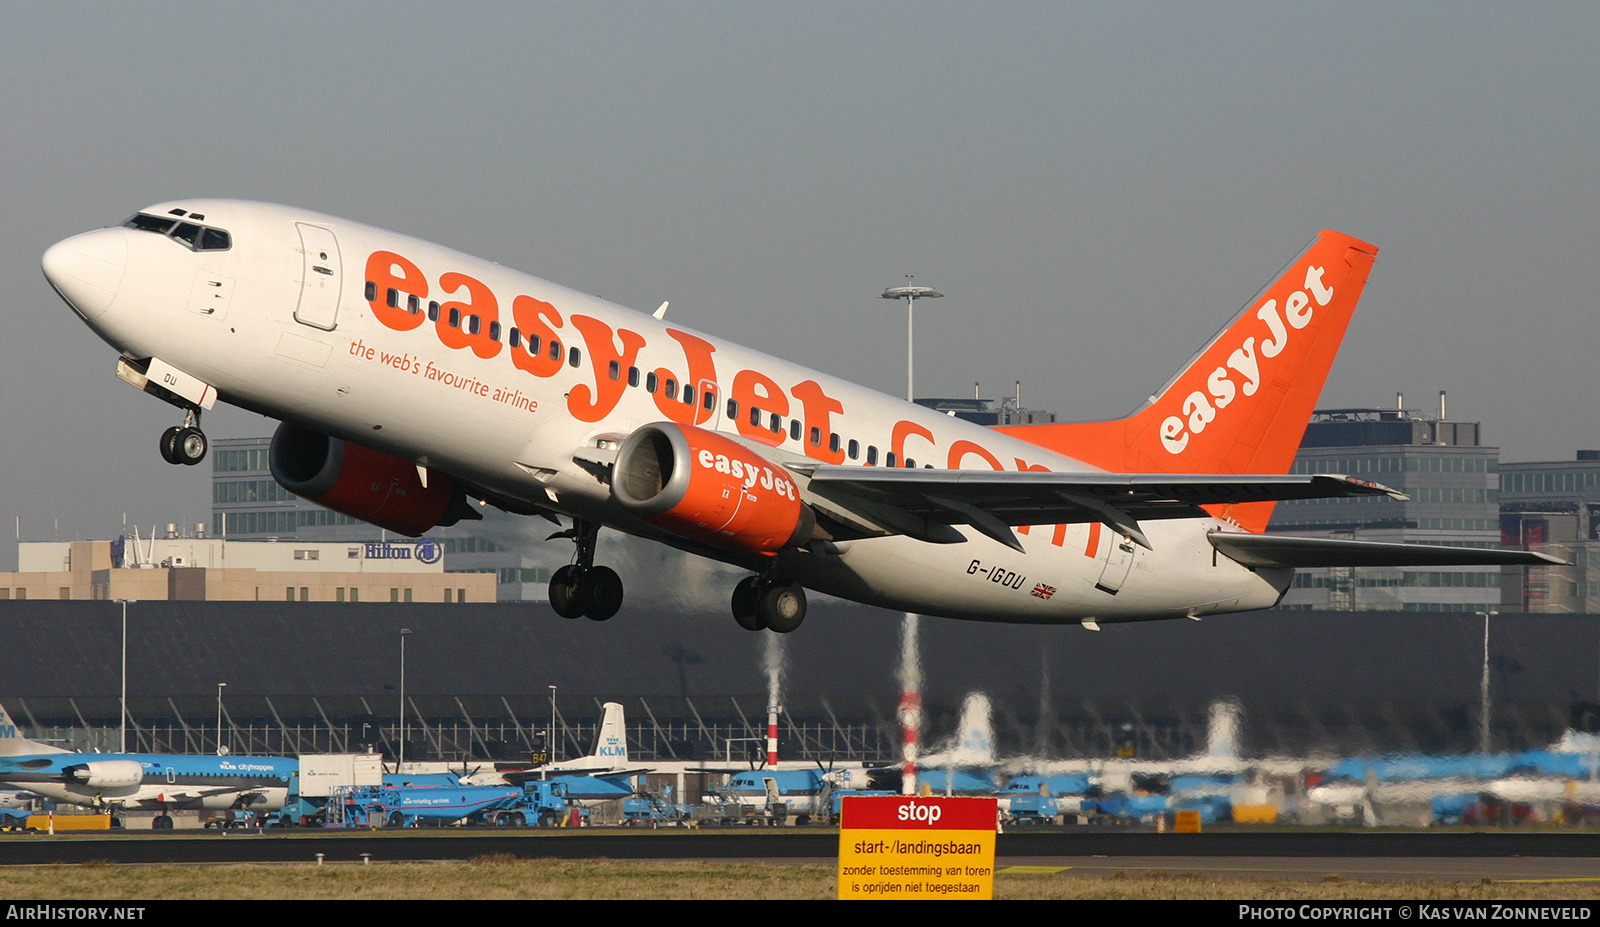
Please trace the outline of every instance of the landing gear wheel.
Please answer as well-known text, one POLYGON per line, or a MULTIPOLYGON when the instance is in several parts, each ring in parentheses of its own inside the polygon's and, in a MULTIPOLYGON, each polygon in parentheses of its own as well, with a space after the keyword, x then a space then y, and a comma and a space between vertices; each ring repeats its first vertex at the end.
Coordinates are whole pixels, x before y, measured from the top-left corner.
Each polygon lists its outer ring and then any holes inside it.
POLYGON ((799 583, 771 583, 761 595, 758 613, 764 625, 776 633, 789 633, 798 628, 804 620, 806 612, 806 600, 803 588, 799 583))
POLYGON ((162 814, 152 818, 152 829, 157 830, 171 830, 174 826, 172 819, 168 815, 162 814))
POLYGON ((173 426, 164 431, 160 438, 159 447, 162 458, 170 464, 177 465, 183 463, 178 455, 177 445, 179 434, 183 430, 181 426, 173 426))
POLYGON ((552 609, 563 618, 574 619, 581 617, 588 610, 585 598, 586 586, 580 582, 581 574, 575 565, 566 565, 555 571, 549 585, 549 599, 552 609))
POLYGON ((201 462, 206 455, 208 448, 208 440, 202 431, 196 427, 184 427, 179 429, 174 444, 174 455, 179 463, 192 466, 201 462))
POLYGON ((611 619, 621 607, 624 597, 623 585, 617 573, 608 567, 597 566, 582 574, 579 579, 580 594, 586 601, 585 615, 593 621, 601 622, 611 619))
POLYGON ((734 619, 739 626, 749 631, 762 631, 765 627, 758 613, 762 591, 761 579, 757 576, 750 576, 740 581, 733 591, 731 605, 734 619))
POLYGON ((586 616, 595 621, 606 621, 615 615, 622 605, 624 594, 622 582, 614 569, 594 566, 595 545, 599 527, 597 523, 575 518, 571 529, 551 535, 550 539, 565 537, 574 540, 577 547, 575 562, 557 570, 551 579, 549 593, 551 607, 561 616, 570 619, 586 616))

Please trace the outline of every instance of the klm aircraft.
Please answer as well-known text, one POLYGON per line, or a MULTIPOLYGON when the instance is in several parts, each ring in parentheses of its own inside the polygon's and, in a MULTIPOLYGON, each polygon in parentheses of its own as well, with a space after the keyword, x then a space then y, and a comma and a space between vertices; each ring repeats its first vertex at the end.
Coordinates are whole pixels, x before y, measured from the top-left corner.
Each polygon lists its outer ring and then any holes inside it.
POLYGON ((228 810, 276 811, 284 807, 291 778, 298 769, 298 760, 284 757, 151 754, 71 753, 20 737, 9 715, 0 706, 0 787, 24 789, 62 803, 109 809, 161 811, 151 824, 155 829, 171 829, 170 810, 228 810))

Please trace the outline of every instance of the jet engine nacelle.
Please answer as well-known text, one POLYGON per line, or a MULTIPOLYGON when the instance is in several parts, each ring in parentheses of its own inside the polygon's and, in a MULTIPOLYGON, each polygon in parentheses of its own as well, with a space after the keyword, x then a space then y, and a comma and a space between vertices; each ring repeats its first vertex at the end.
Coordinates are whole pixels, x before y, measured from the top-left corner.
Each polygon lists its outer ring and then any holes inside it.
POLYGON ((143 782, 143 769, 138 761, 126 760, 101 760, 72 765, 63 769, 64 774, 74 783, 98 789, 123 789, 135 787, 143 782))
POLYGON ((416 537, 433 527, 453 525, 463 517, 477 517, 450 476, 431 470, 425 487, 414 463, 379 451, 331 437, 286 422, 277 427, 270 446, 269 461, 273 477, 284 488, 319 505, 407 536, 416 537))
POLYGON ((731 550, 773 554, 784 548, 802 545, 811 539, 816 522, 811 508, 801 502, 799 490, 785 469, 739 443, 704 429, 661 421, 638 428, 620 445, 613 472, 612 493, 617 502, 636 516, 673 534, 731 550))

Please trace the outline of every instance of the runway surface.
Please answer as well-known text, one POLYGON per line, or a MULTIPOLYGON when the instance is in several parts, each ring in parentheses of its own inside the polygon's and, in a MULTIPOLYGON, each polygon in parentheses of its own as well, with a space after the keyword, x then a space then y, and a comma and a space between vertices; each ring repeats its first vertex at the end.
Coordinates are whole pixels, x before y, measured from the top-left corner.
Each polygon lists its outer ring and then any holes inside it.
MULTIPOLYGON (((1002 833, 997 839, 997 870, 1071 876, 1096 876, 1157 870, 1222 878, 1252 878, 1451 881, 1559 880, 1600 882, 1600 833, 1232 833, 1192 835, 1064 830, 1002 833)), ((326 832, 269 830, 255 833, 63 835, 25 834, 0 837, 0 865, 41 865, 95 861, 132 864, 265 863, 315 863, 319 853, 326 864, 374 863, 464 859, 501 854, 525 858, 695 859, 829 865, 837 862, 838 832, 786 830, 487 830, 326 832)))

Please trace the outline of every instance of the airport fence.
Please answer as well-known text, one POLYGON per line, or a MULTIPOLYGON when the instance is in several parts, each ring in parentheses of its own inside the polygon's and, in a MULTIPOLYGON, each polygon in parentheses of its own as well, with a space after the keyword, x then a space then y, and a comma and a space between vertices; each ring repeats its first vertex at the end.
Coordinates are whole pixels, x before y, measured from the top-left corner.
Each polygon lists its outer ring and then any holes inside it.
MULTIPOLYGON (((126 753, 214 754, 221 748, 234 755, 284 755, 377 752, 396 757, 402 734, 398 722, 375 724, 299 722, 224 724, 219 732, 215 724, 130 724, 126 734, 126 753)), ((420 719, 405 726, 406 759, 456 762, 525 761, 531 753, 543 751, 546 729, 498 721, 420 719)), ((629 723, 627 735, 630 762, 715 758, 740 763, 765 757, 766 732, 743 723, 666 720, 629 723)), ((836 760, 893 757, 899 734, 880 730, 873 725, 792 720, 781 726, 780 746, 785 759, 814 759, 824 764, 836 760)), ((31 738, 77 752, 121 752, 123 733, 119 728, 101 726, 36 728, 24 733, 31 738)), ((588 755, 596 737, 596 723, 562 724, 556 758, 588 755)))
MULTIPOLYGON (((214 753, 220 744, 235 753, 280 754, 377 751, 396 756, 402 733, 395 713, 377 714, 365 698, 339 705, 307 697, 297 702, 259 696, 228 699, 219 736, 214 699, 160 699, 131 705, 127 749, 140 752, 214 753)), ((1336 705, 1299 703, 1240 707, 1233 748, 1247 755, 1359 755, 1392 752, 1458 753, 1477 749, 1477 705, 1457 703, 1336 705)), ((1043 718, 1019 714, 997 700, 993 718, 993 743, 998 754, 1067 758, 1130 757, 1164 761, 1212 750, 1209 705, 1085 701, 1053 710, 1043 718)), ((561 701, 553 723, 547 702, 436 696, 411 700, 404 732, 407 759, 515 761, 546 750, 558 758, 587 755, 592 749, 601 706, 598 699, 561 701)), ((735 699, 626 699, 630 761, 698 760, 732 762, 758 760, 765 752, 765 713, 735 699)), ((851 717, 779 715, 780 756, 831 762, 897 759, 902 738, 893 713, 869 707, 851 717)), ((121 740, 116 699, 15 699, 3 702, 26 735, 74 750, 114 752, 121 740)), ((1492 749, 1510 751, 1544 748, 1580 722, 1575 709, 1585 707, 1584 731, 1599 727, 1600 705, 1514 702, 1495 705, 1491 731, 1492 749)), ((959 728, 957 705, 924 705, 925 749, 940 750, 959 728)))

